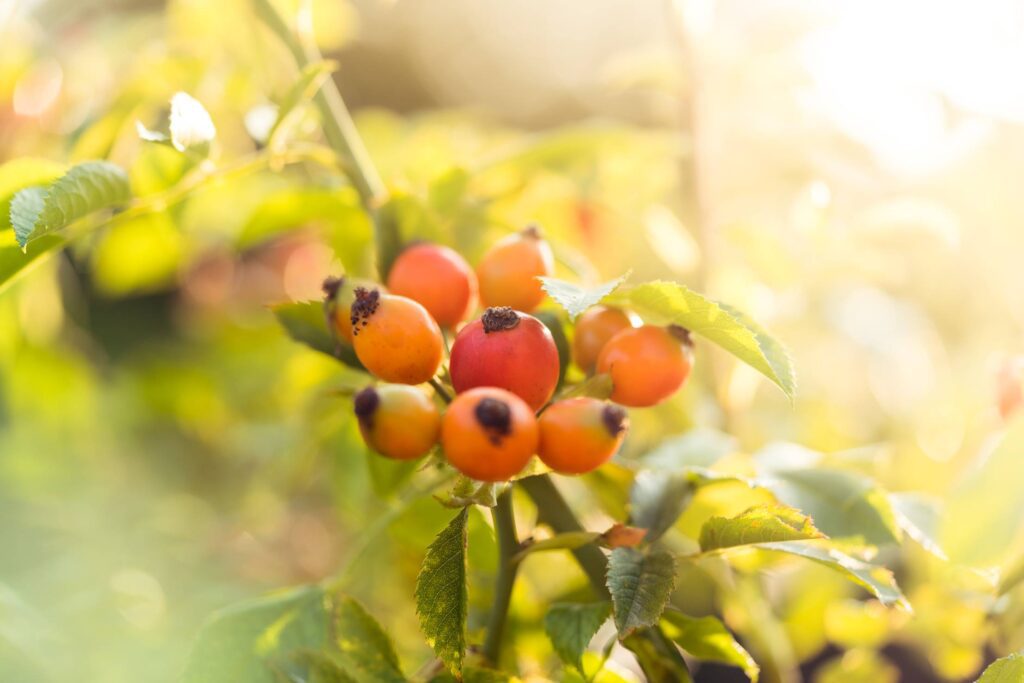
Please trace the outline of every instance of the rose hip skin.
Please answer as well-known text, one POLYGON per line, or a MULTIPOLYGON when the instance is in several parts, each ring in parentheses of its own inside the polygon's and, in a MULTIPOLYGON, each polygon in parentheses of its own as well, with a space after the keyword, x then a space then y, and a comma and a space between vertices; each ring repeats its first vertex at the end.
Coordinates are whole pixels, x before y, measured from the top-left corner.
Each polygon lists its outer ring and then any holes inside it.
POLYGON ((537 276, 550 276, 554 269, 554 259, 549 245, 541 236, 537 228, 531 227, 499 240, 483 257, 477 267, 481 303, 486 307, 507 306, 526 312, 532 311, 543 301, 545 293, 537 276))
POLYGON ((326 302, 329 308, 329 317, 333 323, 338 338, 351 345, 353 340, 351 318, 351 306, 355 299, 355 289, 361 287, 368 290, 375 288, 375 284, 368 280, 345 276, 338 278, 331 277, 324 281, 323 288, 326 302))
POLYGON ((424 306, 441 327, 452 328, 471 314, 477 303, 478 288, 476 274, 456 251, 441 245, 423 243, 410 246, 403 250, 395 261, 388 275, 387 286, 392 293, 410 298, 424 306))
POLYGON ((431 380, 441 364, 444 344, 440 328, 423 306, 407 298, 359 288, 356 292, 356 300, 352 306, 353 346, 358 358, 370 373, 384 381, 403 384, 418 384, 431 380))
POLYGON ((552 397, 558 381, 560 365, 556 346, 551 334, 542 322, 531 316, 505 307, 488 309, 481 318, 466 325, 458 334, 451 349, 450 372, 454 389, 458 394, 475 387, 490 386, 505 389, 520 397, 536 412, 552 397))
POLYGON ((614 404, 588 397, 577 397, 555 402, 546 409, 539 418, 540 438, 538 454, 543 462, 557 472, 564 474, 582 474, 593 470, 608 461, 619 450, 628 428, 628 419, 625 409, 614 404))
POLYGON ((363 439, 372 450, 387 457, 400 460, 409 460, 423 456, 438 442, 441 418, 436 406, 427 394, 416 387, 399 384, 388 384, 375 387, 368 387, 357 394, 354 400, 354 407, 363 439))
POLYGON ((457 396, 449 406, 442 420, 441 443, 447 459, 451 465, 470 478, 489 482, 506 481, 521 471, 536 450, 538 441, 537 420, 528 406, 513 393, 493 387, 479 387, 457 396))
POLYGON ((667 399, 681 387, 689 375, 692 363, 692 345, 687 331, 680 327, 674 326, 667 328, 648 325, 619 332, 604 347, 598 359, 597 371, 611 375, 613 386, 612 401, 630 407, 646 407, 655 405, 667 399))

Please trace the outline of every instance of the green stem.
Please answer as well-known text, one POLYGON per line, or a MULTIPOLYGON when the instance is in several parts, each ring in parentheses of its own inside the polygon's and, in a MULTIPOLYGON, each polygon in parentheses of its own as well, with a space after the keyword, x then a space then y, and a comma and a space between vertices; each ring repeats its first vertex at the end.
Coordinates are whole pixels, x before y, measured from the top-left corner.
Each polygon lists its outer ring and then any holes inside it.
MULTIPOLYGON (((679 672, 687 671, 686 663, 677 649, 657 626, 635 632, 624 640, 622 644, 634 653, 648 680, 654 682, 678 680, 679 672)), ((535 503, 538 513, 538 521, 548 525, 557 533, 578 532, 584 529, 548 475, 524 478, 518 482, 535 503)), ((607 571, 607 558, 595 544, 588 544, 572 551, 579 565, 586 575, 595 593, 603 600, 611 599, 605 580, 607 571)))
MULTIPOLYGON (((328 79, 317 91, 313 99, 320 112, 324 133, 330 145, 348 164, 347 172, 365 207, 372 212, 379 204, 385 194, 384 184, 370 158, 337 86, 332 79, 328 79)), ((322 57, 312 40, 303 40, 301 35, 290 28, 284 19, 269 0, 252 0, 258 16, 288 49, 300 70, 313 63, 321 61, 322 57)))
POLYGON ((500 664, 500 655, 511 597, 519 565, 513 559, 520 549, 515 523, 512 501, 512 484, 497 498, 497 503, 492 512, 497 539, 498 557, 498 572, 495 585, 493 602, 487 625, 486 638, 482 652, 485 658, 496 666, 500 664))
POLYGON ((452 397, 439 380, 435 376, 428 381, 428 382, 439 396, 446 404, 450 404, 453 399, 452 397))

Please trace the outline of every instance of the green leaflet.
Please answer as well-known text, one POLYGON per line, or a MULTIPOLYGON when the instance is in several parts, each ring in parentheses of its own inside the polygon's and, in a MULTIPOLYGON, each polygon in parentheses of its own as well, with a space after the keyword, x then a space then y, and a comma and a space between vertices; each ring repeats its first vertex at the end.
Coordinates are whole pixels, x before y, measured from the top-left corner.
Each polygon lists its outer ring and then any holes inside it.
POLYGON ((466 622, 468 611, 468 598, 466 582, 467 569, 466 564, 468 508, 463 508, 429 546, 418 577, 415 591, 416 611, 419 616, 421 629, 437 655, 454 673, 461 669, 466 647, 466 622))

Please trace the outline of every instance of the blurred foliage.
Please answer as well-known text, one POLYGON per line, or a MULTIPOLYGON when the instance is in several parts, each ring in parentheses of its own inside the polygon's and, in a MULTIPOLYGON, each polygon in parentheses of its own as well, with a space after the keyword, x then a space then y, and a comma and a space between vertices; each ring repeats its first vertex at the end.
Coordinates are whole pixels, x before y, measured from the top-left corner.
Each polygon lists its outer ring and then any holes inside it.
MULTIPOLYGON (((431 107, 410 114, 363 107, 356 123, 392 194, 387 210, 405 238, 453 244, 473 263, 494 239, 527 223, 540 222, 557 250, 558 279, 580 283, 583 293, 631 270, 630 283, 673 279, 739 307, 784 341, 801 377, 795 402, 708 342, 699 341, 697 375, 677 400, 633 414, 630 437, 613 465, 559 485, 589 530, 650 513, 665 545, 684 557, 667 600, 716 634, 722 623, 739 641, 716 641, 720 658, 751 670, 746 653, 760 666, 762 681, 973 680, 994 658, 1024 649, 1024 505, 1021 419, 997 414, 997 370, 1021 350, 1024 298, 1018 261, 1024 248, 1016 174, 1021 128, 974 114, 990 131, 960 156, 920 176, 900 175, 868 144, 828 125, 803 129, 776 94, 804 78, 794 64, 709 49, 713 82, 700 95, 706 129, 600 119, 528 132, 483 112, 431 107), (914 612, 891 609, 832 570, 779 553, 701 554, 697 540, 709 519, 731 521, 776 498, 812 516, 815 527, 846 544, 840 563, 857 574, 869 559, 890 568, 914 612), (678 508, 644 508, 668 490, 678 508), (750 85, 754 63, 773 91, 750 85)), ((273 313, 309 330, 324 275, 374 276, 373 226, 323 140, 309 95, 335 65, 325 63, 301 74, 242 0, 215 3, 173 0, 165 6, 134 2, 105 13, 103 3, 41 3, 31 12, 0 13, 0 204, 6 224, 14 191, 54 180, 75 164, 102 159, 125 169, 133 200, 128 210, 33 240, 24 255, 8 229, 0 239, 0 346, 0 677, 5 681, 178 681, 198 628, 214 610, 251 598, 261 610, 287 609, 286 598, 261 598, 268 590, 327 580, 362 602, 395 642, 395 669, 412 673, 430 658, 410 596, 428 546, 454 515, 429 496, 447 482, 437 468, 416 471, 365 452, 348 399, 365 381, 357 370, 288 340, 273 313), (216 138, 200 158, 139 138, 135 123, 161 131, 178 90, 196 96, 216 123, 216 138)), ((544 632, 549 603, 586 604, 585 577, 563 551, 530 553, 522 565, 508 628, 521 676, 602 681, 636 680, 632 661, 604 627, 583 654, 578 639, 553 646, 544 632)), ((469 640, 479 643, 496 569, 490 520, 473 508, 466 518, 469 640)), ((696 105, 695 64, 679 59, 638 80, 676 112, 696 105)), ((353 5, 311 2, 319 47, 332 56, 349 47, 361 20, 353 5)), ((525 497, 518 500, 522 533, 544 536, 525 497)), ((759 349, 771 374, 774 355, 755 330, 734 344, 759 349)), ((984 680, 1008 680, 1020 657, 997 663, 984 680)), ((677 643, 696 657, 706 641, 688 643, 679 618, 677 643)), ((693 667, 698 680, 715 680, 711 663, 693 667)), ((711 34, 707 45, 735 45, 734 36, 711 34)), ((560 328, 567 317, 552 303, 545 312, 560 328)), ((869 575, 863 582, 887 590, 891 577, 869 575)), ((345 603, 355 627, 363 608, 345 603)))

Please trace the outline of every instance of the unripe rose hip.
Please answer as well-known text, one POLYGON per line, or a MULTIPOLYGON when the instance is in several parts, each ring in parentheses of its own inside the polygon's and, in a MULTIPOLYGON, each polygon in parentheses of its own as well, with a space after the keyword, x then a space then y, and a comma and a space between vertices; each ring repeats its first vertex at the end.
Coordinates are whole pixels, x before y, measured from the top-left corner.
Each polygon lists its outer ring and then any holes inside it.
POLYGON ((545 293, 537 276, 550 276, 554 269, 554 260, 550 247, 536 227, 529 227, 522 231, 499 240, 483 257, 477 267, 481 302, 486 307, 508 306, 520 311, 529 312, 536 308, 544 298, 545 293))
POLYGON ((410 298, 422 304, 442 327, 451 328, 468 317, 476 307, 478 291, 476 275, 463 258, 452 249, 441 245, 422 243, 410 246, 403 250, 395 261, 388 275, 387 286, 392 293, 410 298))
POLYGON ((536 412, 552 397, 558 381, 560 365, 556 346, 551 334, 544 324, 532 316, 504 307, 487 309, 482 317, 466 325, 458 334, 451 349, 450 370, 453 386, 458 394, 475 387, 488 386, 505 389, 520 397, 536 412))
POLYGON ((428 381, 435 375, 442 361, 443 341, 440 328, 422 305, 405 297, 383 294, 376 290, 357 288, 355 301, 352 305, 353 346, 358 358, 370 373, 385 381, 404 384, 418 384, 428 381))
POLYGON ((423 456, 438 442, 441 418, 436 406, 426 393, 413 386, 398 384, 388 384, 377 387, 366 387, 355 396, 354 407, 361 433, 367 445, 379 454, 398 460, 409 460, 423 456))
POLYGON ((355 299, 355 289, 361 287, 367 289, 374 289, 375 283, 365 279, 344 276, 339 278, 330 277, 325 280, 322 286, 325 296, 325 302, 328 307, 328 316, 339 339, 351 345, 352 339, 351 306, 355 299))
POLYGON ((522 470, 536 450, 538 441, 538 425, 533 412, 520 398, 505 390, 492 387, 479 387, 457 396, 449 406, 442 420, 441 442, 446 456, 451 465, 472 479, 493 482, 508 480, 522 470))
POLYGON ((557 472, 565 474, 582 474, 593 470, 608 461, 619 449, 627 431, 629 422, 625 409, 617 405, 589 397, 577 397, 555 402, 542 413, 539 419, 540 437, 538 454, 543 462, 557 472))
POLYGON ((610 374, 613 384, 612 401, 629 407, 644 407, 656 405, 667 399, 681 387, 689 375, 692 363, 692 343, 686 330, 678 326, 662 327, 646 325, 620 332, 607 342, 598 358, 597 372, 610 374))

